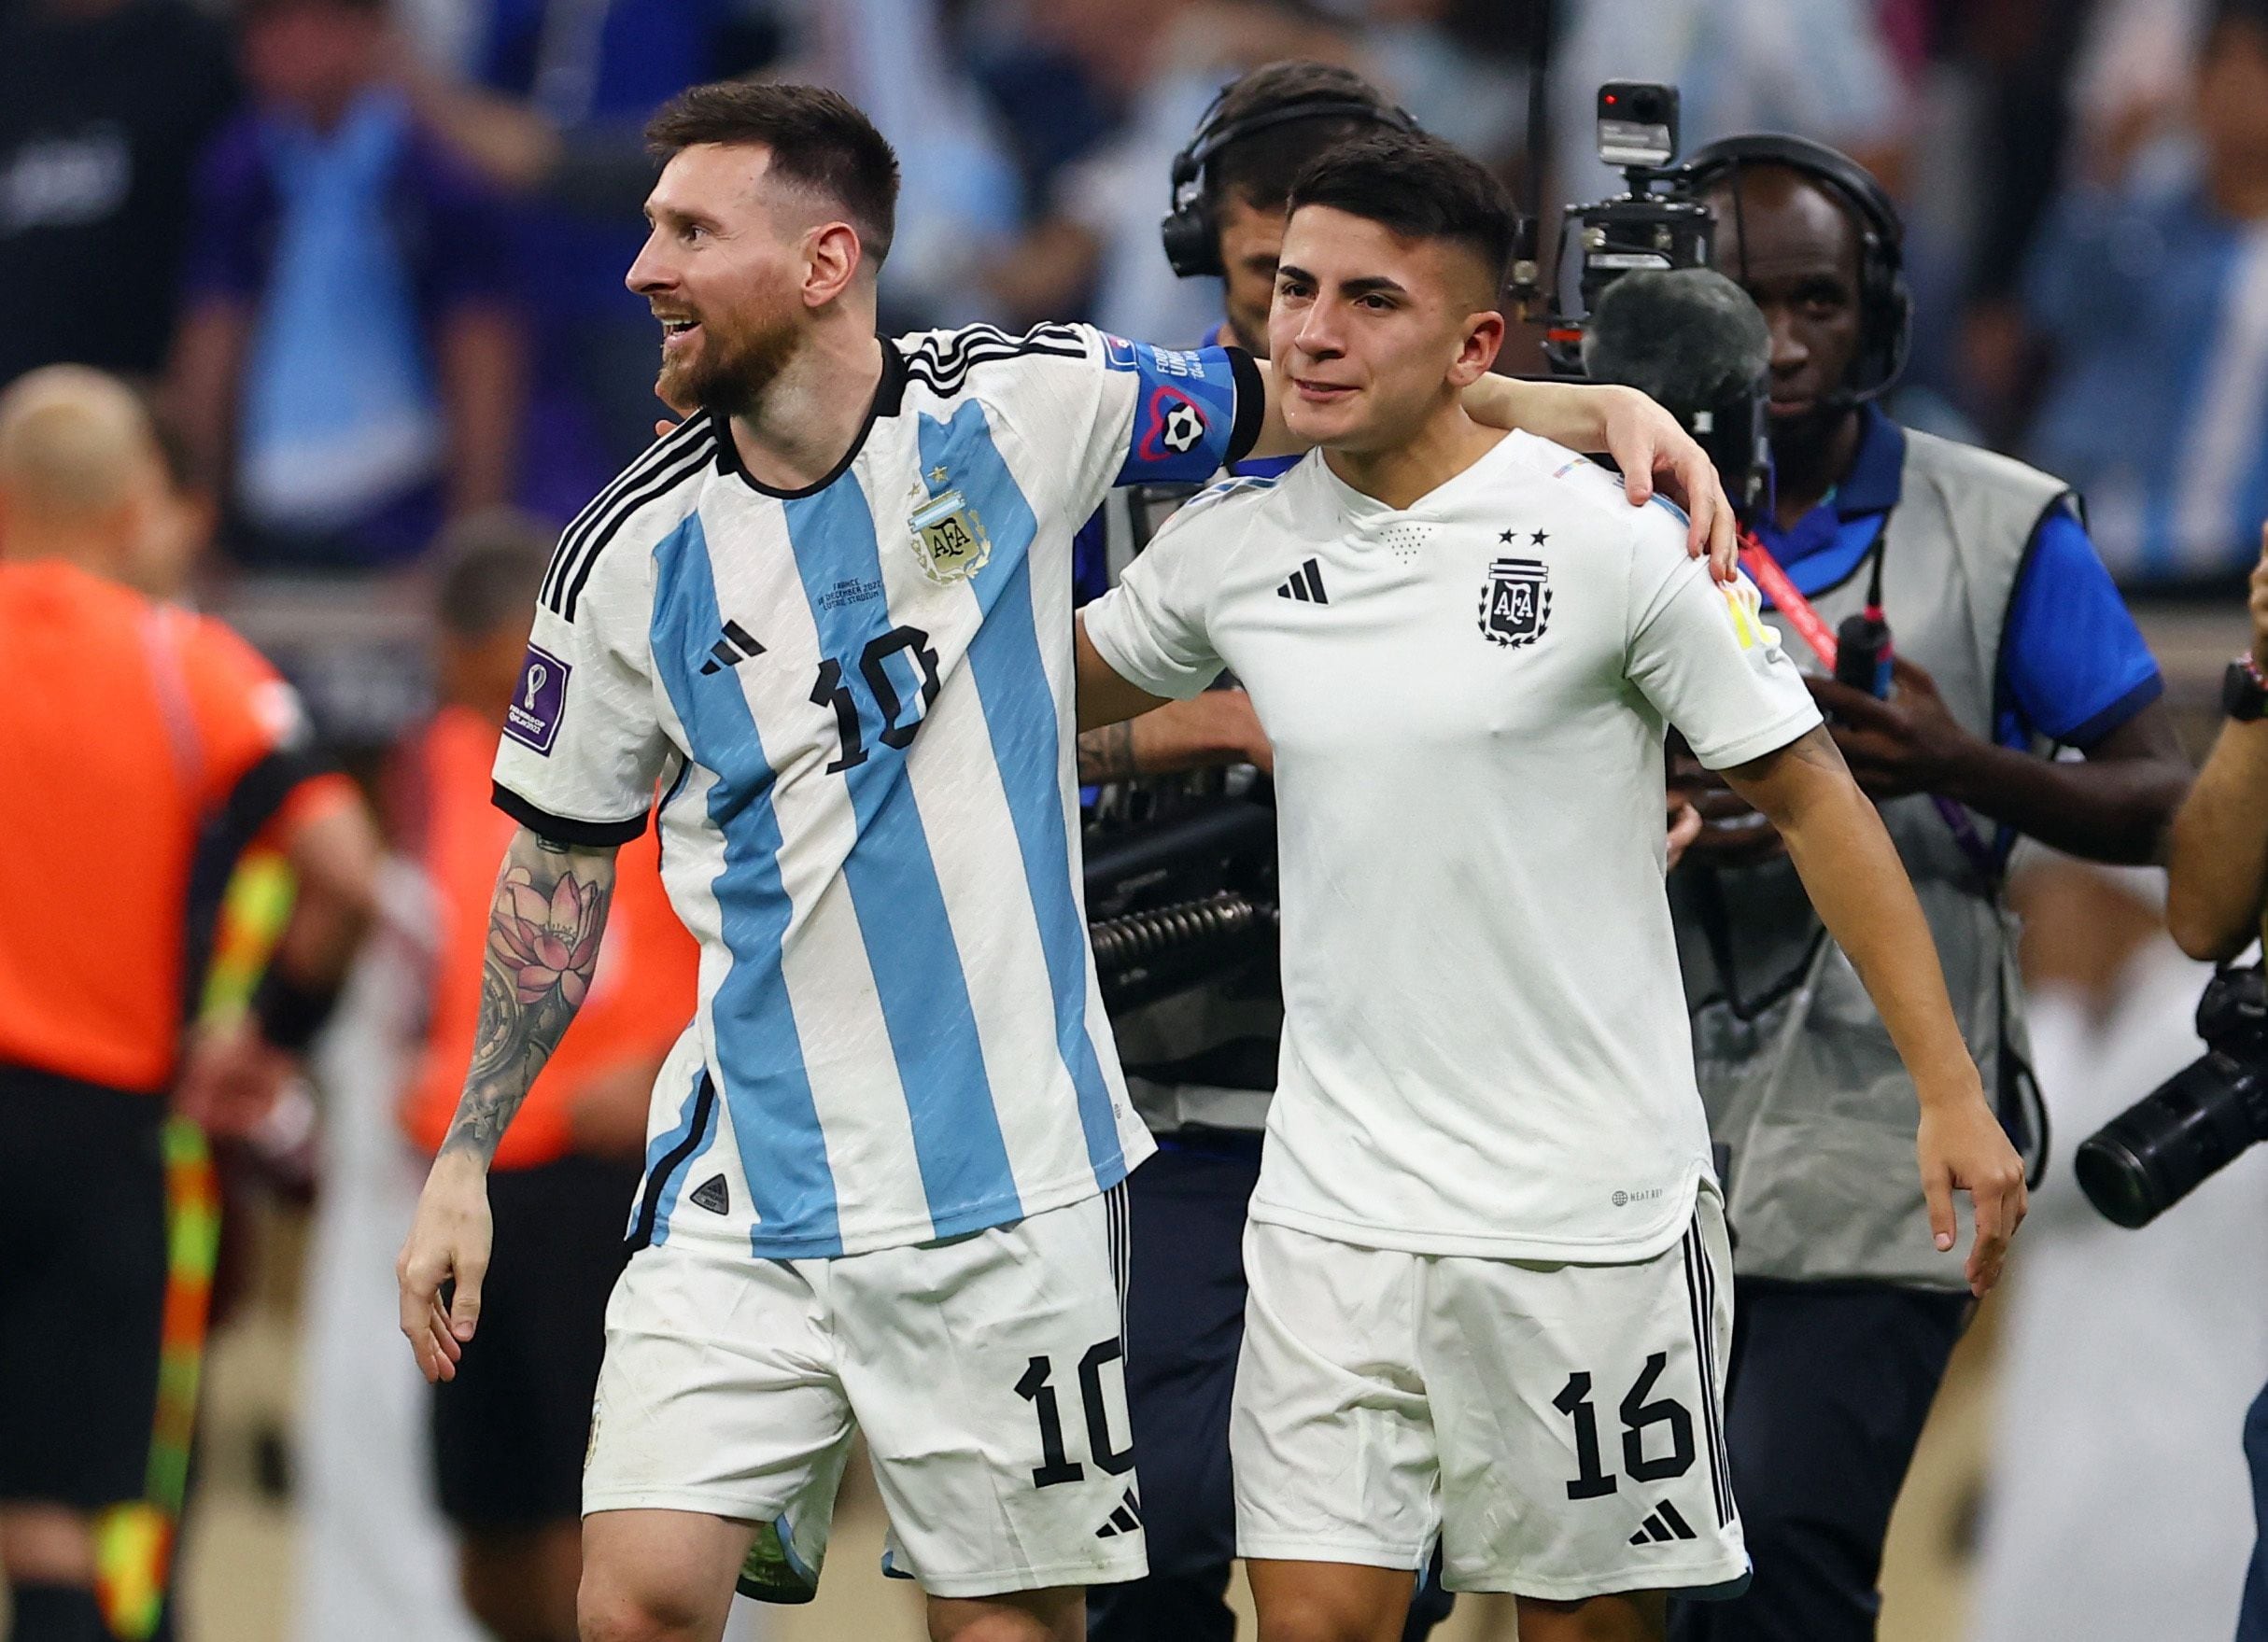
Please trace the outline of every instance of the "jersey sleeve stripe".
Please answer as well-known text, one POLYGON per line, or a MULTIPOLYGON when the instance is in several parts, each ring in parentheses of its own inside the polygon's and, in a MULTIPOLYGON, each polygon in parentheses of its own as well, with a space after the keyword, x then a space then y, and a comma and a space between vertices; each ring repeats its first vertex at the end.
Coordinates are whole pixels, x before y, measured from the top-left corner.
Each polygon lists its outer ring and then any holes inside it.
POLYGON ((540 596, 547 604, 551 601, 562 567, 597 520, 625 491, 678 456, 690 444, 698 442, 710 436, 706 416, 697 416, 657 441, 619 474, 572 519, 561 536, 542 585, 540 596))
POLYGON ((689 481, 697 479, 711 460, 713 441, 706 439, 688 450, 675 465, 661 470, 641 487, 619 499, 602 525, 579 547, 560 574, 563 591, 556 590, 550 607, 571 624, 575 618, 582 593, 600 554, 628 520, 641 509, 689 481))
POLYGON ((648 819, 644 813, 617 821, 600 821, 558 816, 536 805, 500 782, 492 784, 492 801, 495 807, 537 835, 556 842, 589 848, 617 847, 641 835, 648 819))

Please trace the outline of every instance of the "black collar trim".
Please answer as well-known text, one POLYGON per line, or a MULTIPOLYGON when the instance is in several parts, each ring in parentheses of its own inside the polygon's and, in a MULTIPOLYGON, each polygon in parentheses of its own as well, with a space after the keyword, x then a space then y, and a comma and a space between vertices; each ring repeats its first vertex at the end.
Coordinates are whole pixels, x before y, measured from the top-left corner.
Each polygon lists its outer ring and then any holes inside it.
POLYGON ((826 474, 808 485, 792 489, 773 487, 753 478, 741 462, 727 416, 713 411, 707 413, 715 437, 717 469, 722 473, 737 476, 750 489, 768 498, 783 500, 808 498, 826 488, 847 472, 863 449, 877 421, 900 413, 907 376, 905 358, 890 337, 879 338, 882 357, 880 376, 864 421, 843 456, 826 474))

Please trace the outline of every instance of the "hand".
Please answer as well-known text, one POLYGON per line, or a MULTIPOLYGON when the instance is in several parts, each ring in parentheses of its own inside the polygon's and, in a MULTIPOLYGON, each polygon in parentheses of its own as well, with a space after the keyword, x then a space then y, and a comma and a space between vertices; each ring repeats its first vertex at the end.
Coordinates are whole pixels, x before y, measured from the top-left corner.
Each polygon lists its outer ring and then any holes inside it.
POLYGON ((216 1137, 242 1138, 253 1132, 272 1112, 300 1067, 296 1057, 265 1042, 252 1017, 242 1015, 223 1025, 199 1027, 186 1056, 173 1099, 174 1109, 216 1137))
POLYGON ((453 1379, 464 1346, 473 1336, 480 1310, 482 1286, 492 1248, 492 1227, 485 1169, 472 1155, 447 1151, 435 1159, 418 1203, 411 1230, 397 1263, 401 1326, 429 1383, 453 1379), (455 1286, 450 1305, 444 1307, 440 1290, 453 1279, 455 1286))
POLYGON ((1999 1281, 2008 1244, 2028 1210, 2028 1195, 2021 1160, 1976 1087, 1968 1096, 1943 1102, 1925 1101, 1917 1134, 1917 1155, 1935 1244, 1941 1253, 1952 1250, 1957 1238, 1957 1222, 1952 1199, 1955 1190, 1968 1190, 1974 1208, 1975 1236, 1965 1271, 1972 1294, 1980 1298, 1999 1281))
POLYGON ((1689 515, 1688 550, 1692 557, 1708 556, 1713 580, 1726 585, 1735 580, 1739 547, 1736 517, 1712 462, 1699 445, 1667 410, 1635 388, 1601 388, 1613 396, 1606 410, 1604 424, 1606 448, 1624 475, 1627 493, 1634 506, 1650 500, 1656 486, 1689 515))
POLYGON ((1807 675, 1806 680, 1818 705, 1829 718, 1830 732, 1863 790, 1876 801, 1947 791, 1979 741, 1951 716, 1928 672, 1900 656, 1894 661, 1892 697, 1886 701, 1833 680, 1807 675))
POLYGON ((2268 674, 2268 524, 2264 524, 2262 530, 2262 557, 2250 574, 2248 606, 2252 628, 2251 652, 2255 667, 2268 674))
POLYGON ((1671 794, 1667 801, 1668 822, 1666 868, 1674 869, 1702 829, 1702 820, 1695 807, 1671 794))

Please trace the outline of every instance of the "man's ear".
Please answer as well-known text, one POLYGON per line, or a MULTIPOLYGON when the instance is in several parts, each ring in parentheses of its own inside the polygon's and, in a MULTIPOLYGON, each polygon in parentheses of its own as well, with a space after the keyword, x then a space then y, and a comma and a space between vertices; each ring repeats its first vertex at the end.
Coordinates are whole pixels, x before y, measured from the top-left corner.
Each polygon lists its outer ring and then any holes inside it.
POLYGON ((819 308, 842 296, 865 263, 864 251, 855 230, 846 222, 837 221, 823 224, 811 231, 807 246, 807 269, 802 296, 808 308, 819 308))
POLYGON ((1450 369, 1449 381, 1460 391, 1488 372, 1495 362, 1506 337, 1506 322, 1501 313, 1492 310, 1472 315, 1468 317, 1458 353, 1450 369))

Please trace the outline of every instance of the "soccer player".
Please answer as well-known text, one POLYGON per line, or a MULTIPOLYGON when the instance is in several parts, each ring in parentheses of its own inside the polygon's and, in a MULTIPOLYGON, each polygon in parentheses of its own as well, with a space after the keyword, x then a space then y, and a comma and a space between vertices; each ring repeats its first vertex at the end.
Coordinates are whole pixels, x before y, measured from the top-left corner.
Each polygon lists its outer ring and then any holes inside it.
MULTIPOLYGON (((485 1174, 508 1123, 588 986, 613 888, 613 851, 644 829, 658 783, 665 884, 703 950, 697 1016, 659 1077, 628 1266, 613 1295, 586 1476, 581 1623, 585 1638, 714 1638, 751 1547, 814 1578, 853 1426, 865 1430, 895 1530, 891 1565, 925 1587, 933 1636, 979 1642, 1078 1635, 1083 1585, 1140 1573, 1143 1543, 1119 1379, 1120 1180, 1150 1145, 1124 1096, 1086 944, 1074 857, 1069 538, 1115 481, 1202 478, 1252 447, 1270 419, 1260 372, 1234 350, 1161 351, 1070 326, 877 339, 876 270, 889 244, 897 175, 891 149, 849 103, 810 87, 697 87, 649 128, 667 163, 647 205, 654 231, 627 277, 663 322, 662 398, 700 412, 661 440, 568 529, 545 582, 496 765, 496 801, 521 824, 505 857, 472 1068, 400 1261, 402 1326, 429 1377, 447 1378, 472 1340, 491 1242, 485 1174), (545 938, 528 947, 509 931, 540 918, 545 938)), ((1617 436, 1640 493, 1659 452, 1721 515, 1712 482, 1642 399, 1493 381, 1492 412, 1617 436)))
POLYGON ((1231 480, 1188 505, 1078 625, 1080 723, 1120 718, 1236 672, 1276 752, 1287 1018, 1283 1061, 1246 1250, 1250 1296, 1233 1424, 1239 1550, 1247 1558, 1265 1642, 1380 1642, 1399 1635, 1414 1576, 1439 1534, 1448 1587, 1516 1592, 1524 1642, 1659 1637, 1665 1591, 1738 1590, 1748 1567, 1724 1458, 1719 1412, 1730 1319, 1726 1228, 1694 1073, 1663 881, 1663 735, 1668 723, 1780 826, 1824 921, 1867 978, 1921 1091, 1919 1156, 1942 1247, 1953 1240, 1952 1186, 1976 1194, 1972 1283, 1989 1287, 2023 1200, 2022 1173, 1957 1032, 1926 929, 1896 856, 1745 583, 1720 590, 1685 559, 1672 513, 1626 508, 1601 470, 1549 442, 1475 425, 1458 395, 1496 356, 1512 211, 1486 172, 1434 138, 1387 133, 1319 158, 1294 186, 1269 330, 1290 429, 1325 446, 1280 480, 1231 480))

